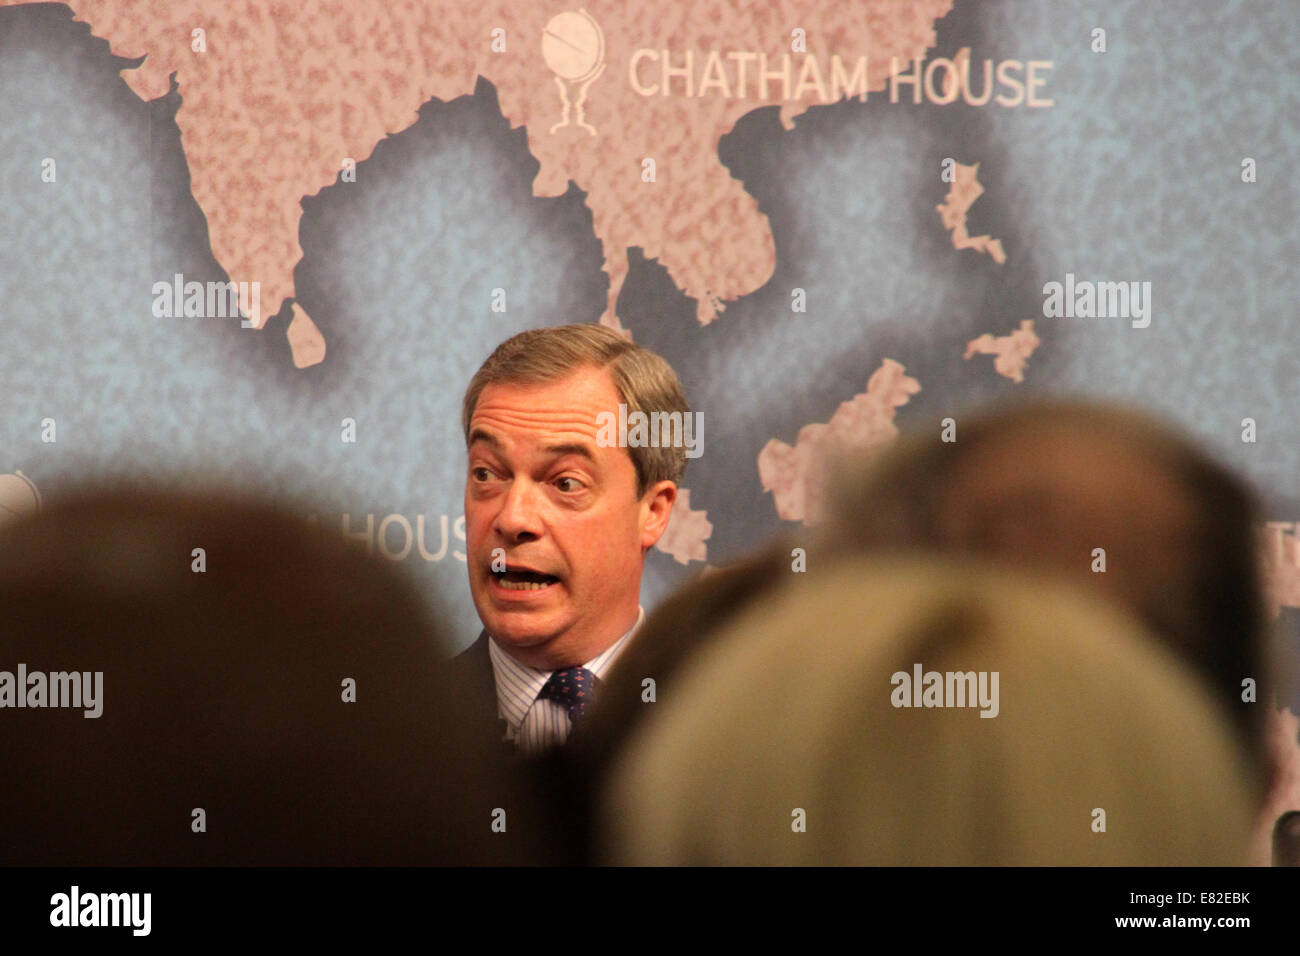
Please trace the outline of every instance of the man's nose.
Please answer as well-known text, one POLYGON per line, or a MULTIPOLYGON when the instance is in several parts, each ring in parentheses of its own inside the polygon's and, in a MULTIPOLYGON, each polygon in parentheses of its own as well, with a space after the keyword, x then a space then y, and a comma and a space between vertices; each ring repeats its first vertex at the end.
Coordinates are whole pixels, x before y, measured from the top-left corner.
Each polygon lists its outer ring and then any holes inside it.
POLYGON ((535 540, 542 535, 543 529, 540 519, 539 487, 531 481, 516 478, 512 480, 494 524, 499 535, 512 542, 535 540))

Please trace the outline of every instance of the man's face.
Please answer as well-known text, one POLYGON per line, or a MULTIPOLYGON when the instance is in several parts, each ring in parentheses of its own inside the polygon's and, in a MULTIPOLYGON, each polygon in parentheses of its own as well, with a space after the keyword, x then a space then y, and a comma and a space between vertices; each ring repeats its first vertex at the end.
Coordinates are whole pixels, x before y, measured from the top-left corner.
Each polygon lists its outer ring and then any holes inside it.
POLYGON ((661 482, 638 499, 634 466, 627 448, 598 446, 599 414, 616 412, 621 399, 607 371, 586 367, 559 381, 543 384, 493 384, 483 389, 471 418, 465 505, 469 578, 476 609, 488 632, 522 664, 549 669, 583 663, 601 652, 636 622, 644 550, 654 544, 665 529, 676 488, 671 482, 661 482), (495 549, 504 557, 505 573, 492 569, 495 549))

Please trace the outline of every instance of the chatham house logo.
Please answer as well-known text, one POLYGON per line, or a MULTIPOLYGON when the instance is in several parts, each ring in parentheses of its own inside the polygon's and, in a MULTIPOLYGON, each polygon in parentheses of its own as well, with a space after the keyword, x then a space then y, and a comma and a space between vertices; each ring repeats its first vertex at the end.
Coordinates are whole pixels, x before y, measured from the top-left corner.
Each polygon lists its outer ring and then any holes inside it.
POLYGON ((592 136, 597 134, 595 127, 586 122, 584 108, 588 87, 606 70, 604 33, 595 20, 584 10, 562 12, 554 17, 544 27, 541 47, 544 59, 554 74, 562 105, 562 119, 550 128, 551 134, 564 127, 574 125, 587 130, 592 136), (576 87, 576 99, 570 100, 569 87, 576 87))

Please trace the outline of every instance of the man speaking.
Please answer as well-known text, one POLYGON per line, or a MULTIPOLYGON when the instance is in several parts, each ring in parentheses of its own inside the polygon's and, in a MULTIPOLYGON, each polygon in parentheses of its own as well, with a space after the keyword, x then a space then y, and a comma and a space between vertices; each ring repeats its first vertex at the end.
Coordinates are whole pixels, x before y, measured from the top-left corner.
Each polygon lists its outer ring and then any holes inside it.
POLYGON ((600 325, 569 325, 526 331, 502 342, 474 375, 463 399, 463 424, 468 454, 465 503, 468 572, 473 599, 484 629, 478 640, 452 663, 465 680, 479 685, 485 726, 524 754, 534 755, 564 742, 599 692, 600 681, 645 617, 638 598, 645 555, 666 530, 686 461, 683 442, 610 441, 609 421, 638 412, 655 420, 685 420, 690 413, 678 377, 661 356, 600 325))

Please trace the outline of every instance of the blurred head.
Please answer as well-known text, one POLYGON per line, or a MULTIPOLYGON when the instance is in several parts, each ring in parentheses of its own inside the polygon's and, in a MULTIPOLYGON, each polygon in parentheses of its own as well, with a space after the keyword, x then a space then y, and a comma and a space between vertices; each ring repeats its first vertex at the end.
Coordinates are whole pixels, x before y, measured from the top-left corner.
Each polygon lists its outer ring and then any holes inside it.
POLYGON ((1047 577, 936 560, 841 558, 749 606, 712 637, 619 752, 599 802, 599 858, 605 862, 647 865, 1238 865, 1244 862, 1256 791, 1229 725, 1187 670, 1128 614, 1047 577), (932 700, 928 675, 900 704, 901 674, 910 680, 917 671, 941 674, 940 695, 932 700))
MULTIPOLYGON (((582 804, 574 816, 589 825, 593 819, 588 804, 595 784, 604 779, 610 764, 635 728, 655 717, 655 708, 645 705, 645 679, 654 680, 657 694, 673 695, 690 671, 691 662, 727 622, 753 602, 769 596, 790 581, 790 545, 782 541, 741 562, 701 574, 673 591, 648 614, 635 640, 626 647, 602 682, 601 692, 591 712, 584 719, 582 728, 557 755, 577 782, 573 796, 582 804)), ((590 839, 590 832, 583 832, 577 839, 590 839)))
POLYGON ((73 708, 6 709, 0 719, 7 782, 0 789, 0 863, 39 865, 439 864, 537 859, 521 815, 509 838, 489 832, 492 808, 519 808, 526 797, 503 768, 484 757, 460 718, 459 690, 440 673, 447 649, 424 600, 393 565, 349 549, 336 534, 310 527, 280 507, 214 489, 189 493, 127 488, 82 492, 0 532, 0 672, 102 674, 95 717, 73 708))
POLYGON ((831 533, 848 546, 876 551, 902 549, 978 557, 994 563, 1052 572, 1126 606, 1216 689, 1219 705, 1230 711, 1253 750, 1261 755, 1262 708, 1241 700, 1242 680, 1249 676, 1264 685, 1266 628, 1254 498, 1244 484, 1183 437, 1137 412, 1071 401, 1034 401, 960 419, 955 443, 935 437, 907 438, 856 473, 850 467, 832 509, 831 533))
POLYGON ((465 501, 468 567, 472 596, 487 632, 508 652, 525 665, 550 669, 582 663, 598 654, 635 624, 645 554, 665 531, 686 462, 684 447, 624 447, 602 440, 602 423, 619 416, 620 403, 632 411, 689 413, 677 377, 660 357, 603 326, 588 325, 540 329, 519 334, 500 345, 475 375, 465 396, 463 417, 468 453, 465 501))
POLYGON ((1293 810, 1285 813, 1277 819, 1273 829, 1273 843, 1272 866, 1300 867, 1300 810, 1293 810))

